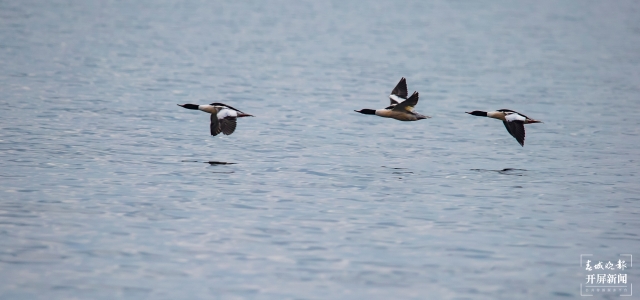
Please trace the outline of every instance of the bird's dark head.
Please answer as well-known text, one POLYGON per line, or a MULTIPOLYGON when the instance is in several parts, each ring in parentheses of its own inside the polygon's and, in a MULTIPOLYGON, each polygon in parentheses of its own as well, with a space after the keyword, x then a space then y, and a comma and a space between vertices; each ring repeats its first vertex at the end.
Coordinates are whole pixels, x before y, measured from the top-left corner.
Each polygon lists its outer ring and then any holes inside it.
POLYGON ((197 110, 199 106, 200 105, 192 104, 178 104, 178 106, 180 106, 184 108, 189 109, 197 110))
POLYGON ((360 110, 355 110, 353 111, 358 112, 362 114, 373 115, 375 115, 375 110, 371 109, 362 109, 360 110))
POLYGON ((466 112, 466 113, 476 116, 480 116, 487 117, 487 112, 483 111, 474 111, 470 112, 466 112))

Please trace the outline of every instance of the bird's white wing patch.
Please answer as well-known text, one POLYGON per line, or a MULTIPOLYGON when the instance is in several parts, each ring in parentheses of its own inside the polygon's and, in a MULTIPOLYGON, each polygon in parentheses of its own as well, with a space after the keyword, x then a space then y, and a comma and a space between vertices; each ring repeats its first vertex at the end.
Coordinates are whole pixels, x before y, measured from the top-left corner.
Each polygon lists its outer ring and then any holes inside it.
POLYGON ((400 103, 406 100, 407 99, 405 99, 393 94, 392 94, 389 96, 390 100, 397 102, 394 104, 400 103))
POLYGON ((221 110, 217 113, 217 118, 219 119, 223 119, 227 117, 237 117, 237 113, 235 110, 227 109, 226 108, 221 110))
POLYGON ((505 116, 506 121, 510 122, 515 121, 525 121, 526 119, 525 117, 519 114, 515 113, 512 113, 505 116))

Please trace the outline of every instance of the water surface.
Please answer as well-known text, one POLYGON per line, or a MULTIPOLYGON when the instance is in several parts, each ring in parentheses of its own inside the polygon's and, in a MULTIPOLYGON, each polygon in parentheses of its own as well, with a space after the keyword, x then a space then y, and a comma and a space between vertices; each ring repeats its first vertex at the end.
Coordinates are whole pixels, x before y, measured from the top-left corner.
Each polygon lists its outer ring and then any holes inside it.
MULTIPOLYGON (((352 1, 250 1, 227 3, 204 1, 25 1, 0 3, 0 214, 0 298, 5 299, 484 299, 578 299, 587 272, 579 266, 580 254, 592 253, 602 259, 614 260, 624 253, 640 254, 640 187, 638 177, 640 150, 640 4, 633 1, 537 1, 403 1, 352 1), (407 77, 409 92, 420 91, 418 111, 433 118, 416 122, 402 122, 354 113, 354 109, 386 107, 388 94, 402 76, 407 77), (234 135, 210 137, 207 114, 180 108, 175 104, 224 102, 257 117, 241 119, 234 135), (525 146, 521 148, 499 121, 469 116, 464 111, 512 108, 545 123, 528 125, 525 146)), ((640 273, 631 267, 628 282, 640 285, 640 273)), ((599 293, 593 298, 618 298, 616 293, 599 293)))

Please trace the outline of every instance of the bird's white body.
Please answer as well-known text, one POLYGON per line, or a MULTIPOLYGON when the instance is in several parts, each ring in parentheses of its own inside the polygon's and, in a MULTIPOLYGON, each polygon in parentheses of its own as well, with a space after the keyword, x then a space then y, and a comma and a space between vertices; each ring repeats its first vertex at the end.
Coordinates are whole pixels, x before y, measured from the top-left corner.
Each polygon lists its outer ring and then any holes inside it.
POLYGON ((223 119, 229 117, 233 118, 237 118, 238 117, 238 113, 234 110, 223 108, 218 111, 217 115, 216 115, 218 119, 223 119))
POLYGON ((507 122, 520 121, 524 122, 527 118, 523 116, 518 113, 507 113, 504 117, 507 122))
POLYGON ((217 114, 218 110, 219 109, 215 107, 217 106, 211 105, 198 105, 198 110, 204 111, 205 112, 213 114, 217 114))

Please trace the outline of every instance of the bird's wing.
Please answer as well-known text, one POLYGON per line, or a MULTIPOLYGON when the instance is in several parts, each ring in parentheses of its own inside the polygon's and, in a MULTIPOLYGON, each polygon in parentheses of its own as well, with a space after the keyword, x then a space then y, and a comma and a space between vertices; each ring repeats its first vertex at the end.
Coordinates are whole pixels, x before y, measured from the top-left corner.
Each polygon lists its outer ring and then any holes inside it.
MULTIPOLYGON (((500 110, 496 110, 502 112, 516 114, 514 115, 519 115, 525 118, 526 119, 531 119, 526 116, 518 112, 508 109, 498 109, 500 110)), ((510 115, 512 114, 508 114, 510 115)))
POLYGON ((245 113, 228 105, 221 103, 212 103, 209 105, 217 106, 221 106, 229 109, 234 110, 236 111, 244 114, 245 113))
POLYGON ((414 91, 414 92, 411 97, 410 97, 406 100, 396 105, 392 110, 395 111, 404 111, 413 112, 414 107, 417 105, 419 97, 419 93, 414 91))
POLYGON ((218 135, 222 130, 218 119, 216 114, 211 114, 210 131, 211 135, 214 136, 218 135))
POLYGON ((220 128, 223 134, 228 135, 232 134, 235 130, 236 128, 236 118, 234 117, 227 117, 219 120, 220 124, 220 128))
POLYGON ((521 146, 524 146, 525 134, 524 121, 516 120, 512 120, 514 121, 502 121, 505 126, 507 130, 518 142, 521 146))
POLYGON ((402 102, 406 100, 406 98, 402 98, 396 95, 390 95, 389 97, 390 101, 390 105, 393 106, 397 105, 397 104, 402 102))
POLYGON ((396 86, 392 91, 389 97, 391 102, 391 105, 397 104, 404 101, 407 97, 408 96, 406 80, 403 76, 396 86))

